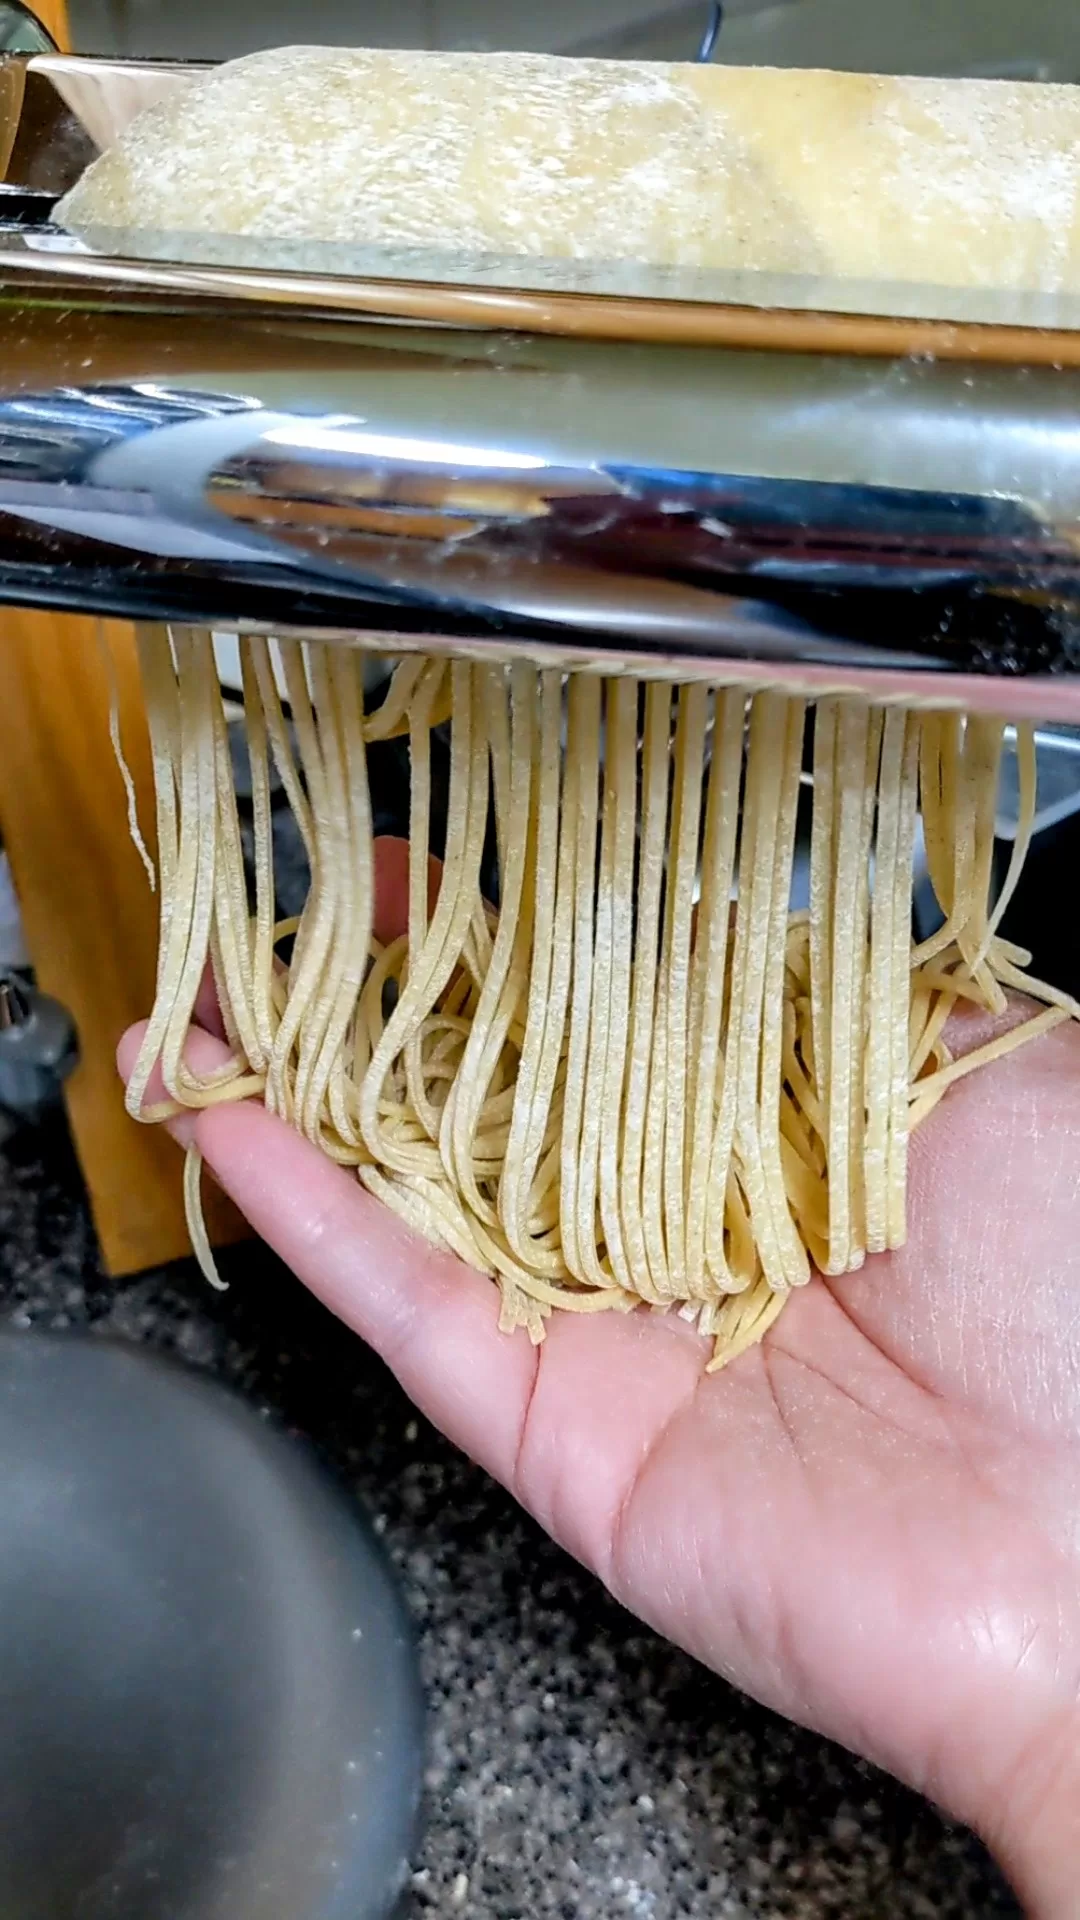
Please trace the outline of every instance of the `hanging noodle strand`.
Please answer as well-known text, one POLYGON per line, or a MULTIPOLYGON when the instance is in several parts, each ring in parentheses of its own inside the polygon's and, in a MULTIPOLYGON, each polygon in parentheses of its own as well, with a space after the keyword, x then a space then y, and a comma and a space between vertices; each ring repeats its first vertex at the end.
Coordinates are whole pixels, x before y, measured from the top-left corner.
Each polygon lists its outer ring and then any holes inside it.
MULTIPOLYGON (((1034 736, 1016 729, 1021 819, 1004 884, 993 899, 996 796, 1006 732, 1000 722, 830 698, 812 708, 780 692, 682 686, 412 656, 397 668, 381 705, 366 712, 361 652, 255 638, 241 642, 255 855, 246 870, 223 705, 208 633, 143 627, 138 635, 156 791, 160 942, 156 1001, 129 1088, 130 1111, 148 1120, 226 1100, 260 1099, 340 1163, 414 1229, 498 1282, 502 1325, 540 1339, 551 1312, 678 1308, 712 1338, 718 1367, 759 1341, 814 1268, 840 1275, 905 1239, 908 1136, 957 1081, 1080 1012, 1069 998, 1029 978, 1028 957, 999 935, 1031 838, 1036 809, 1034 736), (375 854, 367 762, 369 743, 407 738, 411 776, 408 922, 387 946, 375 939, 375 854), (275 767, 310 864, 309 896, 297 922, 276 922, 270 767, 275 767), (186 1062, 183 1046, 208 966, 216 986, 231 1059, 207 1077, 186 1062), (1044 1003, 1041 1011, 955 1059, 945 1035, 961 1004, 1000 1016, 1016 990, 1044 1003), (450 723, 448 819, 437 896, 429 906, 433 733, 450 723), (919 814, 941 928, 913 946, 912 893, 919 814), (806 742, 812 768, 808 911, 790 910, 806 742), (490 826, 498 853, 499 909, 481 896, 482 860, 490 826), (167 1098, 146 1105, 155 1066, 167 1098)), ((217 1280, 200 1210, 200 1157, 191 1150, 184 1183, 193 1243, 208 1276, 217 1280)))

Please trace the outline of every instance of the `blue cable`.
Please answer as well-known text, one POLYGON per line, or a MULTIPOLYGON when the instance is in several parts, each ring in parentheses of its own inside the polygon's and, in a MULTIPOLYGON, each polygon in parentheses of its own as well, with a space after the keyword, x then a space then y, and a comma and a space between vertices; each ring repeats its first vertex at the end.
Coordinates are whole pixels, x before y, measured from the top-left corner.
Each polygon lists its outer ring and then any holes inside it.
POLYGON ((722 29, 724 17, 724 8, 722 0, 712 0, 709 20, 697 57, 698 62, 707 63, 711 61, 722 29))

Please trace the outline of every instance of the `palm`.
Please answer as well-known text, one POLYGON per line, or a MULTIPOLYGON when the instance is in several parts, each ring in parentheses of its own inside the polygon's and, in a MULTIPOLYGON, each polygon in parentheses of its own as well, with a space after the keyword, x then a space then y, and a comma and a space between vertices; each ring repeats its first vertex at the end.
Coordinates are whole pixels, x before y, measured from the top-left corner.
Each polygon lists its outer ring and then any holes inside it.
POLYGON ((1080 1685, 1080 1606, 1075 1548, 1080 1489, 1080 1394, 1071 1283, 1080 1273, 1070 1242, 1077 1176, 1066 1167, 1080 1127, 1079 1046, 1071 1033, 1003 1069, 998 1082, 960 1089, 917 1150, 912 1246, 844 1283, 817 1284, 793 1304, 762 1349, 722 1377, 702 1375, 700 1354, 666 1325, 571 1327, 536 1397, 516 1490, 546 1524, 601 1572, 624 1602, 769 1704, 827 1732, 967 1814, 1004 1801, 1055 1710, 1067 1719, 1080 1685), (582 1463, 601 1455, 608 1481, 589 1487, 582 1463), (618 1471, 612 1431, 621 1431, 618 1471))
POLYGON ((842 1282, 816 1282, 792 1303, 764 1346, 721 1375, 706 1375, 707 1347, 679 1320, 646 1315, 557 1318, 542 1349, 497 1334, 491 1285, 452 1260, 424 1249, 349 1178, 259 1108, 208 1111, 197 1124, 206 1157, 258 1230, 331 1307, 379 1349, 432 1420, 505 1484, 558 1540, 602 1577, 627 1607, 766 1703, 866 1754, 986 1829, 1027 1779, 1033 1819, 1056 1764, 1054 1729, 1066 1743, 1080 1688, 1080 1587, 1077 1558, 1080 1505, 1080 1318, 1073 1303, 1080 1127, 1080 1034, 1064 1028, 952 1094, 913 1145, 910 1247, 842 1282))

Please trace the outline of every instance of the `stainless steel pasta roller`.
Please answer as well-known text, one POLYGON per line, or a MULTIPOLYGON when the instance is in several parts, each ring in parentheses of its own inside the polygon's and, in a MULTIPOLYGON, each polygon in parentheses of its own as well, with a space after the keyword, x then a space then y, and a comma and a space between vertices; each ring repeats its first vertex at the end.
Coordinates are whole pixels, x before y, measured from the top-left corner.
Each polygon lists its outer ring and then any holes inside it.
POLYGON ((44 55, 8 57, 0 69, 8 213, 0 233, 0 593, 8 601, 234 627, 365 638, 390 650, 443 647, 658 673, 891 693, 1065 720, 1080 714, 1080 300, 782 278, 388 257, 336 248, 157 234, 70 235, 49 221, 49 204, 141 106, 193 81, 198 68, 44 55))

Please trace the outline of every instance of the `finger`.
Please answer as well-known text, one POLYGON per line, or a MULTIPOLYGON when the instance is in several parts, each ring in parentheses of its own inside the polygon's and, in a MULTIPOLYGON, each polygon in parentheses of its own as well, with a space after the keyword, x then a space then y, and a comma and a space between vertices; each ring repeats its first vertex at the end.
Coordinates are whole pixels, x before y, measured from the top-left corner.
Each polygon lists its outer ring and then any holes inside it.
MULTIPOLYGON (((207 1166, 260 1236, 328 1307, 382 1355, 421 1410, 470 1456, 503 1480, 511 1479, 539 1360, 525 1334, 500 1335, 492 1282, 452 1256, 433 1250, 362 1189, 357 1180, 255 1102, 181 1113, 166 1124, 181 1145, 198 1144, 207 1166)), ((409 843, 387 836, 376 841, 377 939, 394 939, 408 921, 409 843)), ((209 979, 210 1005, 202 998, 199 1006, 218 1031, 193 1026, 185 1047, 185 1060, 195 1074, 208 1075, 228 1062, 231 1053, 222 1038, 217 1002, 209 979)), ((120 1043, 117 1065, 127 1081, 146 1028, 133 1028, 120 1043)), ((429 856, 429 910, 434 908, 441 877, 441 863, 429 856)), ((156 1068, 147 1090, 147 1105, 168 1097, 156 1068)))
MULTIPOLYGON (((393 836, 380 836, 374 843, 376 899, 373 932, 380 944, 386 944, 405 931, 408 923, 410 848, 408 840, 393 836)), ((441 877, 441 863, 432 855, 428 855, 428 908, 430 916, 436 905, 441 877)))
MULTIPOLYGON (((207 1166, 258 1234, 328 1308, 379 1352, 424 1413, 456 1444, 496 1476, 510 1479, 538 1361, 524 1334, 500 1335, 492 1283, 453 1257, 433 1250, 360 1187, 357 1180, 255 1102, 183 1113, 166 1124, 181 1145, 198 1144, 207 1166)), ((194 1072, 211 1072, 231 1057, 222 1040, 193 1028, 184 1055, 194 1072)), ((122 1077, 129 1077, 145 1028, 136 1027, 119 1044, 118 1063, 122 1077)), ((156 1069, 148 1090, 148 1102, 166 1097, 156 1069)))
POLYGON ((224 1040, 225 1029, 211 963, 207 962, 193 1010, 193 1024, 207 1033, 224 1040))
MULTIPOLYGON (((1070 1022, 956 1085, 912 1139, 908 1191, 909 1240, 883 1263, 872 1261, 858 1274, 826 1282, 860 1330, 941 1401, 989 1414, 1006 1403, 1016 1420, 1026 1411, 1034 1423, 1058 1422, 1072 1402, 1080 1352, 1071 1305, 1073 1271, 1064 1252, 1075 1240, 1076 1142, 1080 1135, 1080 1032, 1070 1022)), ((1016 1006, 998 1023, 975 1012, 948 1030, 952 1049, 960 1054, 1016 1021, 1016 1006)))
MULTIPOLYGON (((184 1062, 196 1076, 208 1076, 227 1064, 234 1058, 228 1046, 219 1034, 208 1032, 198 1027, 191 1027, 184 1048, 184 1062)), ((117 1048, 117 1063, 121 1078, 127 1084, 138 1056, 146 1030, 146 1023, 139 1023, 124 1034, 117 1048)), ((185 1148, 193 1142, 197 1110, 187 1109, 166 1122, 169 1132, 185 1148)), ((155 1065, 148 1082, 143 1105, 148 1108, 171 1099, 162 1079, 160 1065, 155 1065)))
POLYGON ((960 1058, 1023 1025, 1045 1010, 1041 1005, 1023 995, 1010 992, 1005 1012, 992 1013, 970 1002, 959 1000, 953 1009, 946 1024, 943 1036, 954 1058, 960 1058))
POLYGON ((493 1283, 452 1256, 434 1250, 363 1190, 353 1174, 331 1163, 319 1150, 257 1104, 209 1109, 198 1116, 193 1134, 209 1167, 255 1230, 316 1295, 385 1359, 411 1398, 452 1441, 499 1478, 510 1480, 539 1361, 523 1332, 508 1338, 499 1332, 493 1283))

